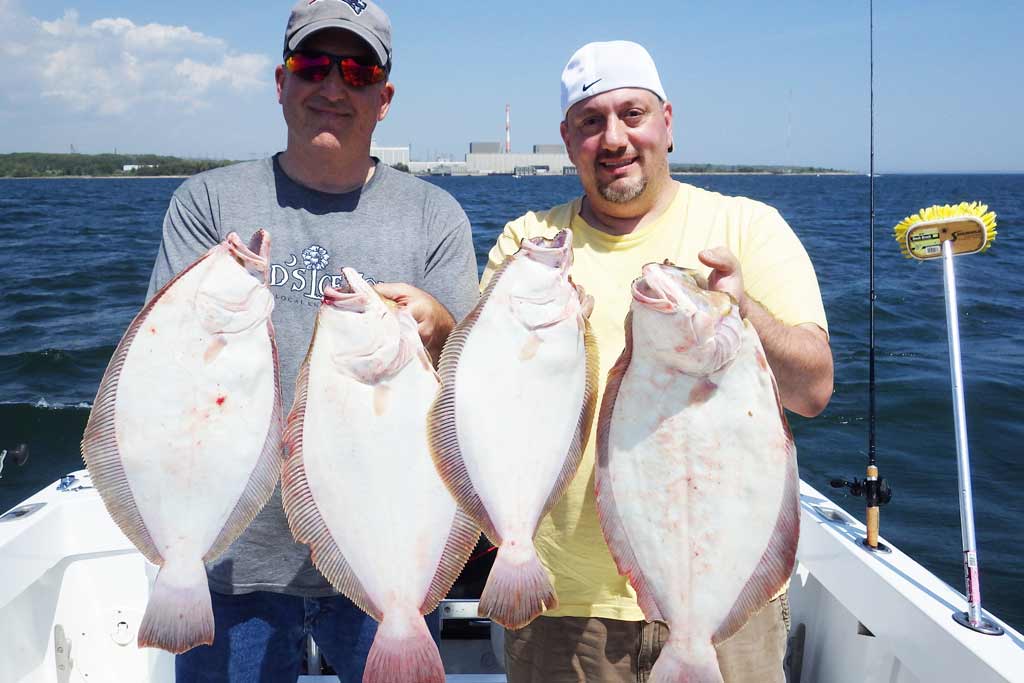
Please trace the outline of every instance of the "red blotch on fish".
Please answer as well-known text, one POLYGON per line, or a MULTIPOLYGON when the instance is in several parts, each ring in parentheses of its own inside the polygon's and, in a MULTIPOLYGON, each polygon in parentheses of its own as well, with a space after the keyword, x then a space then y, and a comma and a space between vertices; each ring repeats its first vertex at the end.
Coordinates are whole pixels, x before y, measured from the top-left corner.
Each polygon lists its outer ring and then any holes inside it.
POLYGON ((693 405, 705 403, 714 393, 718 386, 709 380, 705 379, 695 384, 690 393, 689 398, 690 405, 693 405))
POLYGON ((216 399, 216 402, 218 406, 222 406, 225 402, 226 398, 226 396, 221 396, 216 399))

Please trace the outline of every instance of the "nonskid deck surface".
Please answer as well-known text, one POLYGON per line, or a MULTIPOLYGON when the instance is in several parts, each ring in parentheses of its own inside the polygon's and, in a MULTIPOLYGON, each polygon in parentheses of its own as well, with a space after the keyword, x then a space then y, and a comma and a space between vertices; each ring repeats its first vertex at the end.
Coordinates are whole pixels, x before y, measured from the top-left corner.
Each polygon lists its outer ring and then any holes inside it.
MULTIPOLYGON (((951 616, 966 609, 965 597, 895 547, 891 554, 874 554, 863 547, 864 526, 809 485, 801 481, 801 533, 798 562, 791 586, 790 681, 918 683, 948 680, 1024 682, 1024 636, 993 616, 1006 632, 1004 636, 986 636, 960 627, 951 616)), ((41 683, 129 680, 151 683, 173 682, 173 656, 160 650, 136 648, 134 638, 156 573, 111 521, 84 469, 66 477, 61 491, 56 482, 0 517, 0 652, 8 680, 41 683)), ((502 632, 476 617, 471 594, 441 605, 446 624, 441 649, 450 683, 499 683, 505 680, 500 661, 502 632)), ((335 676, 303 676, 301 681, 333 681, 335 676)))

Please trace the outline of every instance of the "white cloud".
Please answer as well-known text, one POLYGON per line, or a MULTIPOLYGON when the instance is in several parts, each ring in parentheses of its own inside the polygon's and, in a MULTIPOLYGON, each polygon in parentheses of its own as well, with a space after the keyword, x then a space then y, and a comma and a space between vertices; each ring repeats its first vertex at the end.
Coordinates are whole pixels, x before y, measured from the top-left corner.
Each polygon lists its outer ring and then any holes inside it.
POLYGON ((263 82, 260 76, 267 68, 267 60, 259 55, 225 55, 218 64, 199 63, 187 57, 175 66, 175 73, 186 79, 197 89, 204 92, 214 86, 223 84, 236 91, 242 91, 260 86, 263 82))
POLYGON ((144 114, 154 106, 178 102, 186 112, 208 107, 211 98, 225 87, 236 93, 259 90, 271 83, 271 64, 267 56, 233 52, 224 41, 182 26, 155 24, 138 25, 128 18, 113 17, 82 24, 76 10, 68 10, 56 21, 44 21, 26 14, 11 0, 0 0, 0 55, 9 66, 0 73, 0 108, 22 107, 41 100, 83 114, 94 113, 103 116, 131 116, 144 114))
POLYGON ((127 18, 96 20, 89 26, 90 32, 101 36, 114 37, 122 41, 125 47, 133 50, 150 52, 191 50, 197 48, 210 48, 223 51, 227 48, 223 41, 191 30, 185 26, 170 26, 150 23, 139 27, 127 18))

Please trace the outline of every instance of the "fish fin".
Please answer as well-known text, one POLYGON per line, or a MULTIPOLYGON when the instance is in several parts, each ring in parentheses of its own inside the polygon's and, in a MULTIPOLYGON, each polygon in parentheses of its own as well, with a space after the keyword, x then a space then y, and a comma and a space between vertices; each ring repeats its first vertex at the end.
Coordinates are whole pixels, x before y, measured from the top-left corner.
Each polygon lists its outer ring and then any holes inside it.
POLYGON ((403 620, 401 616, 385 615, 378 628, 369 652, 364 671, 363 683, 445 683, 444 665, 437 647, 421 615, 409 613, 403 620))
POLYGON ((778 517, 766 549, 753 573, 728 614, 713 636, 712 641, 717 644, 723 642, 736 633, 751 617, 765 606, 783 587, 789 579, 795 566, 800 524, 799 483, 795 446, 790 438, 788 445, 786 482, 778 517))
POLYGON ((138 631, 138 647, 158 647, 174 654, 179 654, 199 645, 211 645, 214 637, 214 618, 205 568, 202 562, 178 562, 168 561, 159 570, 138 631))
POLYGON ((271 343, 275 392, 273 410, 266 438, 260 457, 250 475, 248 483, 230 515, 210 548, 203 557, 204 561, 209 561, 217 557, 226 550, 248 526, 266 504, 274 492, 279 479, 283 455, 282 438, 283 424, 283 415, 278 351, 273 328, 268 319, 267 328, 271 343))
POLYGON ((461 508, 474 520, 493 543, 500 545, 501 539, 482 501, 476 491, 466 468, 459 444, 455 402, 456 377, 459 361, 469 336, 490 296, 513 258, 509 257, 495 273, 478 302, 470 312, 451 332, 443 348, 438 365, 440 388, 427 416, 427 428, 430 451, 439 475, 461 508))
POLYGON ((599 378, 599 354, 597 342, 589 321, 586 317, 580 317, 581 331, 584 338, 585 360, 585 382, 583 402, 576 429, 566 458, 559 476, 551 490, 540 515, 537 524, 543 519, 558 502, 576 475, 583 457, 596 411, 596 401, 599 378))
POLYGON ((419 607, 420 613, 426 614, 434 610, 440 602, 448 593, 464 567, 478 540, 480 531, 471 518, 460 508, 456 508, 451 530, 441 556, 439 564, 423 602, 419 607))
POLYGON ((626 576, 636 592, 639 605, 648 621, 663 620, 650 587, 632 548, 618 512, 608 473, 609 455, 608 443, 610 426, 619 390, 625 374, 631 363, 633 350, 632 317, 631 311, 625 318, 625 338, 624 349, 609 372, 598 419, 597 432, 595 479, 597 510, 602 532, 620 575, 626 576))
POLYGON ((625 374, 631 364, 633 349, 632 312, 628 312, 625 318, 624 325, 624 347, 619 357, 608 372, 604 394, 598 417, 597 431, 597 465, 607 464, 608 450, 608 432, 614 410, 618 392, 625 374))
POLYGON ((481 616, 487 617, 507 628, 516 629, 523 628, 546 610, 558 607, 558 600, 547 571, 537 556, 531 540, 528 544, 523 544, 513 548, 508 542, 500 547, 479 601, 478 611, 481 616))
POLYGON ((150 563, 160 565, 164 560, 152 539, 138 509, 125 472, 118 446, 115 423, 117 390, 122 370, 131 346, 153 308, 173 285, 222 245, 217 245, 165 284, 150 300, 134 318, 117 346, 101 380, 81 442, 81 453, 92 480, 111 517, 122 531, 150 563))
POLYGON ((659 654, 648 679, 649 683, 723 683, 723 676, 718 662, 715 648, 709 643, 698 651, 685 651, 670 638, 659 654))
POLYGON ((334 588, 344 594, 365 612, 378 621, 382 620, 382 612, 373 602, 345 559, 317 507, 307 480, 302 454, 302 434, 308 397, 310 353, 301 365, 296 383, 295 399, 287 421, 284 437, 284 442, 289 454, 281 469, 281 487, 282 501, 289 527, 296 541, 309 546, 313 563, 334 588))

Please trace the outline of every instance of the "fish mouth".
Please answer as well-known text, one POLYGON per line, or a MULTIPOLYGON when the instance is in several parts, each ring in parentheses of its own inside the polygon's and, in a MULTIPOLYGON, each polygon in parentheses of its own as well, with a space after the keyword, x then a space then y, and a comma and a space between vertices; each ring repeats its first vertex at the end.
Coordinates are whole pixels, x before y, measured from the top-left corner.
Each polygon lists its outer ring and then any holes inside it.
POLYGON ((555 269, 567 271, 572 263, 572 233, 571 229, 566 228, 559 231, 553 238, 535 237, 522 240, 521 249, 528 258, 555 269))
POLYGON ((228 250, 238 263, 244 267, 253 276, 262 281, 264 285, 268 284, 269 276, 270 235, 265 229, 259 229, 252 236, 247 246, 235 232, 229 233, 226 239, 228 250))
POLYGON ((701 307, 694 302, 707 294, 707 279, 696 270, 680 267, 667 260, 660 264, 650 263, 643 267, 641 276, 633 281, 631 289, 634 300, 656 311, 667 313, 681 312, 690 313, 701 307))
POLYGON ((337 309, 362 313, 370 307, 371 295, 375 292, 372 288, 360 275, 358 271, 344 266, 341 270, 342 281, 335 287, 325 287, 322 300, 324 304, 329 305, 337 309))
POLYGON ((678 298, 672 293, 671 278, 663 269, 663 265, 655 264, 648 264, 643 267, 641 276, 632 282, 631 289, 633 299, 639 303, 655 311, 666 313, 673 313, 680 309, 678 298))

